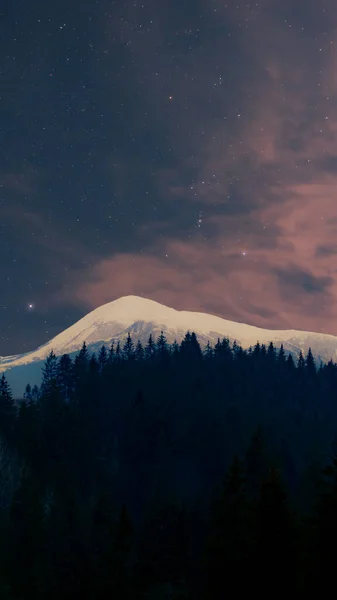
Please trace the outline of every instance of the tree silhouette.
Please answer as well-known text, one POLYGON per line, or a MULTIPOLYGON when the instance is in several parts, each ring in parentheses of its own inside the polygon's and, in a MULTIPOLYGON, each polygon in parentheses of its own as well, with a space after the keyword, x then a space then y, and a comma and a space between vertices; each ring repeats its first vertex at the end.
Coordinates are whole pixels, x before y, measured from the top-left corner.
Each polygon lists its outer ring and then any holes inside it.
POLYGON ((123 359, 122 350, 120 345, 120 341, 117 341, 117 342, 114 359, 115 363, 119 365, 122 361, 123 359))
POLYGON ((268 468, 267 459, 267 452, 265 443, 265 439, 261 425, 259 425, 255 431, 251 439, 246 452, 247 490, 252 500, 257 501, 262 483, 266 476, 268 468))
POLYGON ((35 384, 32 389, 32 401, 35 402, 39 399, 40 395, 40 391, 37 385, 35 384))
POLYGON ((126 359, 126 360, 130 360, 134 358, 134 344, 131 336, 130 333, 128 333, 127 338, 124 345, 123 350, 123 354, 126 359))
MULTIPOLYGON (((270 342, 268 346, 267 354, 270 364, 274 365, 276 358, 276 354, 273 342, 270 342)), ((282 345, 282 349, 283 351, 283 347, 282 345)))
POLYGON ((32 389, 30 384, 28 383, 26 386, 25 391, 23 396, 24 400, 28 401, 32 401, 32 389))
POLYGON ((0 382, 0 596, 9 600, 70 598, 87 595, 100 600, 110 597, 133 600, 161 597, 220 600, 233 589, 239 597, 249 595, 321 594, 333 589, 335 564, 334 540, 337 534, 337 459, 332 462, 317 488, 318 473, 336 446, 336 403, 337 367, 332 361, 317 368, 311 351, 296 364, 291 354, 286 357, 283 347, 276 352, 273 345, 256 344, 249 352, 225 338, 201 351, 197 336, 189 331, 180 343, 167 344, 164 334, 155 345, 151 336, 145 351, 140 341, 131 351, 136 360, 129 360, 118 342, 115 351, 102 350, 91 356, 85 344, 73 361, 67 354, 59 358, 52 353, 46 360, 42 390, 27 385, 24 397, 15 402, 4 374, 0 382), (229 468, 220 490, 221 476, 229 464, 229 468), (277 465, 281 471, 269 470, 270 463, 277 465), (236 456, 244 457, 244 467, 236 456))
POLYGON ((106 348, 104 344, 100 349, 98 356, 98 360, 100 371, 102 371, 107 363, 108 361, 108 353, 106 348))
POLYGON ((87 372, 90 358, 86 343, 84 342, 80 351, 76 356, 74 362, 73 366, 74 374, 74 388, 82 381, 84 377, 87 372), (76 381, 76 386, 75 384, 76 381))
POLYGON ((305 361, 303 355, 302 350, 300 350, 299 357, 297 363, 297 369, 299 374, 300 374, 304 371, 305 365, 305 361))
POLYGON ((7 381, 5 374, 3 373, 0 380, 0 429, 7 439, 11 434, 13 429, 16 413, 12 392, 10 387, 7 381))
POLYGON ((155 350, 156 350, 154 341, 153 340, 152 334, 150 334, 148 340, 148 341, 145 347, 145 357, 148 359, 152 358, 155 354, 155 350))
POLYGON ((136 345, 135 352, 135 356, 136 360, 140 361, 143 360, 144 356, 144 349, 142 344, 139 339, 136 345))
POLYGON ((209 341, 207 343, 204 351, 205 357, 207 360, 211 360, 213 358, 213 354, 214 352, 212 347, 209 341))
POLYGON ((255 575, 255 586, 260 585, 261 593, 267 595, 273 582, 278 581, 278 592, 280 596, 284 594, 290 589, 295 589, 295 530, 288 504, 288 497, 285 489, 281 482, 279 471, 275 469, 270 469, 269 473, 261 487, 258 510, 257 550, 255 556, 255 562, 253 571, 255 575))
POLYGON ((131 587, 131 558, 132 542, 133 528, 130 517, 125 504, 123 504, 117 523, 115 537, 115 558, 113 567, 115 572, 114 585, 114 590, 118 598, 125 600, 130 597, 131 587))
POLYGON ((311 378, 315 376, 316 374, 316 368, 315 361, 312 354, 311 348, 309 347, 307 355, 305 361, 305 368, 308 374, 311 378))
POLYGON ((115 352, 114 347, 114 342, 112 342, 109 349, 108 358, 108 364, 111 365, 114 361, 115 352))
POLYGON ((329 590, 334 583, 335 577, 335 563, 336 553, 334 549, 337 532, 337 459, 335 456, 330 465, 323 469, 319 485, 317 501, 314 508, 313 519, 311 523, 313 527, 312 534, 312 554, 310 564, 312 571, 313 578, 312 585, 314 591, 323 590, 329 590))
POLYGON ((242 594, 248 590, 248 582, 242 577, 242 573, 248 571, 251 552, 249 537, 251 529, 251 516, 246 493, 244 472, 242 463, 236 455, 225 478, 220 496, 214 503, 211 524, 211 529, 206 548, 206 577, 207 597, 214 599, 222 599, 227 585, 231 590, 235 584, 236 590, 242 594))
POLYGON ((199 362, 202 358, 202 352, 198 341, 195 333, 187 332, 182 341, 180 345, 180 354, 182 359, 190 363, 190 365, 194 364, 197 360, 199 362))
POLYGON ((48 396, 52 394, 57 386, 58 374, 58 359, 52 350, 45 361, 42 371, 43 375, 42 377, 41 392, 44 396, 48 396))
POLYGON ((73 390, 73 364, 71 359, 68 354, 63 354, 60 358, 58 362, 57 369, 57 373, 56 378, 57 384, 65 401, 69 401, 71 397, 73 390))
POLYGON ((278 353, 277 360, 279 365, 284 366, 286 361, 286 355, 285 357, 284 347, 282 343, 281 345, 278 353))
POLYGON ((169 352, 167 339, 163 332, 162 330, 159 336, 156 343, 156 347, 158 355, 161 359, 167 359, 169 355, 169 352))

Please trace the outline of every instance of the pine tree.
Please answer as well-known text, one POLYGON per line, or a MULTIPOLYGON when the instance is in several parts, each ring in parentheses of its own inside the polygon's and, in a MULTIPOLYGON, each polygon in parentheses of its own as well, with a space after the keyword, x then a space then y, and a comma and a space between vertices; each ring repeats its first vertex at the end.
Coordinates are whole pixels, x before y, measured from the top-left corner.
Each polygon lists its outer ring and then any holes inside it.
POLYGON ((311 348, 309 347, 307 355, 305 361, 305 368, 306 372, 310 378, 314 377, 316 374, 316 367, 314 358, 312 354, 311 348))
POLYGON ((242 346, 236 345, 236 343, 234 342, 232 350, 232 354, 234 359, 240 364, 240 363, 243 364, 242 362, 248 354, 247 352, 243 350, 242 346))
POLYGON ((154 357, 155 355, 155 344, 153 340, 152 334, 150 334, 148 341, 145 348, 145 357, 148 359, 150 359, 154 357))
POLYGON ((53 393, 57 386, 58 372, 58 359, 52 350, 45 361, 43 369, 42 368, 43 375, 41 387, 41 392, 43 396, 48 396, 53 393))
POLYGON ((142 344, 140 340, 138 340, 137 343, 135 350, 135 356, 136 360, 140 361, 143 360, 144 356, 144 349, 142 344))
POLYGON ((76 355, 73 366, 74 380, 78 386, 79 383, 87 372, 90 358, 86 343, 84 341, 80 352, 76 355))
POLYGON ((212 347, 209 341, 207 343, 204 351, 205 357, 207 360, 211 360, 213 357, 214 352, 212 347))
MULTIPOLYGON (((169 503, 158 509, 144 522, 140 536, 138 559, 135 568, 135 584, 142 597, 166 597, 164 587, 169 588, 176 594, 182 586, 186 572, 186 567, 189 537, 185 510, 173 503, 169 503)), ((168 597, 179 598, 178 594, 168 597)))
POLYGON ((32 400, 32 389, 30 384, 28 383, 26 386, 25 391, 23 397, 27 402, 31 402, 32 400))
MULTIPOLYGON (((293 357, 291 354, 289 354, 286 360, 286 364, 287 370, 288 375, 293 375, 295 369, 295 365, 293 357)), ((302 357, 303 359, 303 356, 302 357)))
POLYGON ((190 344, 191 354, 193 356, 195 360, 201 360, 202 356, 202 353, 200 345, 196 335, 194 331, 193 331, 191 335, 191 340, 190 344))
POLYGON ((195 361, 200 361, 202 357, 202 353, 196 334, 193 332, 187 332, 184 337, 181 343, 180 348, 180 356, 184 359, 188 361, 191 365, 195 363, 195 361))
POLYGON ((179 360, 180 350, 177 340, 174 340, 172 345, 171 348, 171 355, 175 361, 179 360))
POLYGON ((277 359, 278 363, 283 366, 285 364, 286 360, 285 352, 284 351, 284 347, 282 343, 281 345, 278 354, 277 359))
POLYGON ((180 350, 181 356, 188 356, 188 352, 190 347, 191 341, 191 334, 188 330, 185 335, 180 344, 180 350))
POLYGON ((1 378, 0 381, 0 398, 2 403, 6 403, 9 407, 13 405, 13 397, 11 389, 6 378, 5 373, 3 373, 1 378))
POLYGON ((252 437, 246 453, 247 490, 252 500, 256 501, 263 481, 267 474, 267 461, 265 441, 263 433, 262 427, 258 426, 252 437))
POLYGON ((66 490, 59 495, 51 507, 48 523, 49 544, 47 545, 48 557, 47 567, 52 577, 49 585, 50 592, 43 597, 52 597, 52 600, 63 597, 69 599, 78 597, 91 596, 86 592, 90 591, 89 564, 87 548, 83 542, 84 534, 80 508, 73 493, 66 490))
MULTIPOLYGON (((273 342, 270 342, 268 346, 267 355, 270 363, 273 364, 275 363, 276 358, 276 354, 273 342)), ((283 346, 282 349, 283 351, 283 346)))
POLYGON ((261 359, 265 359, 267 356, 267 350, 265 344, 261 344, 260 353, 260 355, 261 359))
POLYGON ((134 344, 131 336, 129 332, 128 333, 127 338, 124 345, 123 350, 123 354, 126 360, 132 360, 134 357, 134 344))
POLYGON ((73 390, 73 363, 68 353, 61 356, 58 362, 57 373, 57 385, 60 390, 63 397, 65 401, 69 401, 73 390))
POLYGON ((236 589, 237 594, 243 595, 250 590, 249 573, 249 566, 251 555, 251 539, 252 519, 245 489, 245 479, 242 462, 235 456, 226 476, 220 496, 213 506, 210 535, 208 539, 206 550, 206 581, 207 597, 213 600, 223 599, 226 589, 236 589))
POLYGON ((100 371, 100 366, 95 354, 92 354, 92 355, 89 361, 89 372, 91 376, 93 375, 97 375, 100 371))
POLYGON ((123 359, 122 350, 121 351, 120 341, 117 341, 116 349, 115 352, 114 361, 116 364, 120 364, 123 359))
POLYGON ((303 355, 302 350, 300 350, 299 357, 297 363, 297 371, 299 375, 304 374, 305 362, 303 355))
POLYGON ((279 471, 271 468, 261 487, 258 508, 257 537, 257 546, 253 568, 256 589, 260 590, 263 597, 267 597, 271 586, 276 580, 278 583, 278 592, 281 598, 291 590, 295 590, 296 583, 295 576, 295 526, 288 504, 288 499, 286 491, 281 481, 279 471))
POLYGON ((16 413, 14 401, 11 389, 8 383, 4 373, 3 374, 0 380, 0 428, 6 438, 11 434, 13 429, 16 413))
POLYGON ((99 352, 98 356, 99 370, 102 372, 108 361, 108 354, 105 345, 102 345, 102 346, 99 352))
POLYGON ((130 597, 131 585, 131 556, 133 532, 133 528, 130 517, 125 504, 123 505, 118 519, 115 536, 115 559, 114 563, 115 579, 115 595, 121 600, 125 600, 130 597))
POLYGON ((35 479, 29 476, 26 469, 23 476, 20 487, 15 491, 10 509, 10 527, 8 549, 8 574, 12 585, 15 598, 33 598, 35 589, 34 572, 36 563, 43 540, 43 511, 39 495, 38 486, 35 479), (20 577, 17 576, 20 571, 20 577))
POLYGON ((254 347, 252 353, 253 356, 255 357, 259 357, 261 352, 261 344, 258 342, 257 342, 254 347))
POLYGON ((99 600, 104 600, 109 593, 113 594, 115 590, 115 570, 113 567, 116 560, 115 545, 115 517, 113 509, 113 500, 107 488, 99 492, 94 504, 92 512, 90 539, 91 567, 91 572, 94 585, 94 592, 93 596, 99 600))
POLYGON ((238 354, 239 347, 236 340, 234 340, 232 345, 232 349, 233 357, 236 358, 237 356, 237 352, 238 354))
POLYGON ((293 454, 290 448, 288 441, 284 438, 281 439, 280 457, 282 464, 282 470, 287 487, 288 490, 292 492, 295 490, 298 479, 298 475, 296 465, 293 454))
POLYGON ((36 459, 40 454, 40 450, 41 438, 39 428, 39 423, 38 419, 39 413, 37 406, 36 401, 32 400, 25 400, 20 403, 17 421, 16 422, 16 438, 18 441, 18 447, 20 455, 30 464, 36 465, 36 459))
POLYGON ((115 353, 114 345, 114 342, 112 341, 109 351, 108 356, 108 361, 107 361, 110 366, 114 361, 115 353))
POLYGON ((228 362, 231 362, 233 357, 232 354, 232 352, 230 346, 230 341, 228 337, 224 337, 221 343, 221 349, 224 360, 228 362))
POLYGON ((163 358, 167 358, 169 354, 168 348, 168 344, 167 339, 162 330, 160 334, 158 337, 156 344, 156 348, 159 356, 163 359, 163 358))
POLYGON ((337 456, 322 472, 319 484, 317 501, 314 507, 312 522, 312 536, 313 542, 311 550, 311 554, 310 567, 312 571, 312 580, 313 591, 328 591, 331 587, 335 585, 335 571, 336 555, 335 548, 337 532, 337 456))
POLYGON ((86 342, 84 341, 82 345, 81 349, 78 355, 79 359, 80 362, 87 363, 89 360, 89 351, 88 351, 86 342))
POLYGON ((32 389, 32 401, 35 402, 39 399, 41 394, 39 389, 37 385, 35 384, 32 389))
POLYGON ((221 343, 220 338, 218 338, 216 343, 214 347, 214 357, 217 359, 221 357, 222 351, 222 347, 221 343))

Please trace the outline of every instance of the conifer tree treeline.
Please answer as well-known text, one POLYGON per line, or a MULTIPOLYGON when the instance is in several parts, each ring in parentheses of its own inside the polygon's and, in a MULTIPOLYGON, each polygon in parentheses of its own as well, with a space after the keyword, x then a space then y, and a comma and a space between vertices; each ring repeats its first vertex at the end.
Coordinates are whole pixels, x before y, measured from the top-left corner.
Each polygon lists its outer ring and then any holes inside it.
POLYGON ((195 334, 188 332, 181 343, 168 343, 163 331, 155 341, 151 335, 145 347, 128 335, 125 342, 101 347, 97 355, 91 355, 85 343, 76 357, 50 355, 46 358, 40 389, 27 385, 23 400, 15 402, 4 374, 0 381, 0 597, 9 599, 72 598, 85 594, 99 599, 109 597, 124 599, 160 598, 221 600, 232 588, 240 595, 259 591, 262 597, 268 597, 276 581, 279 594, 317 592, 332 585, 335 559, 334 541, 337 528, 336 390, 337 368, 333 361, 317 368, 311 350, 296 361, 282 349, 258 344, 246 351, 226 338, 202 350, 195 334))

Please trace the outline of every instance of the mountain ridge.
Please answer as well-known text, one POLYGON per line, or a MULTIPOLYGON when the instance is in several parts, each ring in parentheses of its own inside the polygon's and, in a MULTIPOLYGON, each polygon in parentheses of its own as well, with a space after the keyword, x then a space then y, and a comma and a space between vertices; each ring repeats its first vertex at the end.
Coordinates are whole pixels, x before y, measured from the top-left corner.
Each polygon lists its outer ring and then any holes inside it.
POLYGON ((100 306, 35 350, 22 354, 0 357, 0 372, 7 371, 13 384, 18 369, 42 362, 52 350, 56 355, 71 354, 79 350, 85 341, 89 349, 103 344, 125 339, 129 332, 136 341, 146 342, 150 333, 156 337, 162 330, 171 344, 176 338, 179 343, 187 331, 195 332, 201 345, 205 345, 209 341, 212 345, 220 338, 227 337, 247 349, 258 342, 268 344, 271 340, 277 348, 282 344, 287 351, 297 355, 301 351, 305 354, 310 346, 315 358, 324 362, 337 359, 337 337, 330 334, 322 334, 292 329, 288 330, 271 330, 224 319, 215 315, 205 313, 177 310, 146 298, 131 295, 122 297, 100 306))

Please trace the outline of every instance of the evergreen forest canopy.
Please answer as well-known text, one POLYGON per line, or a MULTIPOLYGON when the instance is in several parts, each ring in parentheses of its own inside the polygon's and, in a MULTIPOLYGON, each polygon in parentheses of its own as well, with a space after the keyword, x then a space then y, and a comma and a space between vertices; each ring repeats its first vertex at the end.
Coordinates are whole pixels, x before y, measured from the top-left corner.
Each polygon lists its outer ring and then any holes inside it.
POLYGON ((52 353, 46 358, 41 388, 27 386, 24 399, 16 404, 4 374, 0 381, 0 597, 5 600, 50 599, 81 597, 127 599, 219 600, 234 589, 238 595, 258 592, 264 599, 276 586, 279 594, 321 592, 333 585, 337 529, 337 366, 332 361, 317 368, 311 352, 294 363, 293 356, 258 343, 247 351, 225 339, 202 351, 195 334, 187 333, 181 344, 168 344, 163 332, 155 342, 151 335, 145 348, 129 336, 123 346, 102 347, 97 355, 90 355, 85 344, 73 361, 67 354, 58 358, 52 353))

